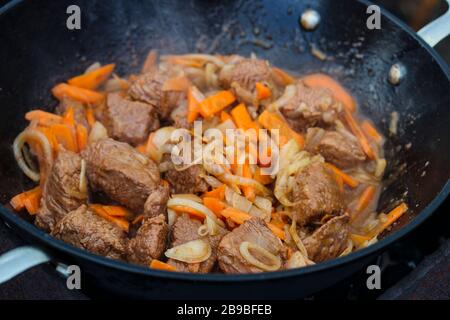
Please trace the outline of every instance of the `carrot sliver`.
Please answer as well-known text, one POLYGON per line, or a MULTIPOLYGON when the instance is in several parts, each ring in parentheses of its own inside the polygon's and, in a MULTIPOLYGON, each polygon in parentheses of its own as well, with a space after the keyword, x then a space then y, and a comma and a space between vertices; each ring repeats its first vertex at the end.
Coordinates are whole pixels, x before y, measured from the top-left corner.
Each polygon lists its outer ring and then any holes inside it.
MULTIPOLYGON (((249 201, 253 202, 255 198, 256 194, 255 188, 251 186, 242 186, 241 188, 245 196, 249 201)), ((252 176, 249 164, 248 165, 248 161, 246 161, 243 166, 243 177, 252 179, 252 176)))
POLYGON ((210 191, 205 192, 203 195, 205 197, 211 197, 216 198, 220 200, 224 200, 225 196, 225 190, 226 188, 225 184, 223 184, 218 187, 210 191))
POLYGON ((350 129, 357 138, 363 150, 370 159, 375 159, 375 155, 369 143, 358 124, 348 109, 344 108, 344 117, 348 125, 349 125, 350 129))
POLYGON ((144 143, 145 144, 141 144, 135 147, 136 150, 145 155, 146 153, 146 144, 144 143))
POLYGON ((120 206, 106 205, 102 207, 106 212, 108 214, 111 216, 118 217, 130 217, 132 213, 125 208, 120 206))
POLYGON ((42 193, 40 186, 39 186, 29 190, 21 193, 13 197, 10 201, 10 203, 14 210, 18 211, 25 208, 30 215, 35 215, 39 210, 42 193))
POLYGON ((178 213, 186 213, 193 218, 195 218, 203 220, 205 217, 206 216, 202 213, 190 207, 184 206, 174 206, 170 208, 172 209, 178 213))
POLYGON ((15 211, 19 211, 23 209, 25 207, 24 202, 24 197, 25 193, 20 193, 15 196, 10 200, 10 204, 15 211))
POLYGON ((199 111, 201 115, 205 118, 210 118, 215 114, 221 111, 233 103, 237 98, 229 91, 219 91, 219 92, 202 100, 199 104, 199 111))
POLYGON ((94 126, 94 125, 96 121, 94 114, 94 112, 92 108, 91 107, 87 107, 86 110, 86 119, 90 127, 94 126))
POLYGON ((368 186, 362 193, 359 199, 358 200, 356 208, 356 213, 359 213, 366 209, 370 202, 373 198, 375 194, 376 188, 373 186, 368 186))
POLYGON ((228 120, 233 120, 232 116, 227 112, 225 111, 221 111, 220 118, 222 123, 223 122, 224 122, 228 120))
POLYGON ((369 121, 365 120, 361 123, 361 128, 365 134, 373 140, 378 144, 381 144, 383 140, 383 138, 375 128, 369 121))
POLYGON ((190 123, 194 122, 197 118, 199 114, 199 101, 202 97, 202 95, 199 90, 195 87, 190 87, 188 91, 188 96, 187 94, 188 102, 188 112, 187 119, 189 123, 190 123))
POLYGON ((247 108, 246 107, 243 103, 240 103, 239 105, 232 109, 230 113, 237 127, 245 130, 251 127, 253 123, 253 120, 248 112, 247 108))
POLYGON ((93 204, 91 204, 90 207, 95 213, 106 220, 111 222, 113 223, 123 230, 127 232, 129 231, 129 222, 122 218, 109 215, 107 211, 105 210, 103 205, 93 204))
POLYGON ((141 214, 137 216, 132 222, 133 225, 141 223, 144 219, 144 218, 143 214, 141 214))
POLYGON ((92 90, 81 88, 63 83, 61 83, 52 88, 52 93, 57 99, 62 100, 65 96, 75 100, 83 103, 92 104, 98 104, 104 100, 104 95, 98 92, 92 90))
POLYGON ((108 64, 97 69, 81 75, 72 78, 68 80, 68 84, 76 87, 93 90, 97 89, 99 86, 109 78, 115 67, 115 64, 108 64))
POLYGON ((171 272, 177 271, 176 267, 173 266, 156 259, 153 259, 150 264, 150 268, 159 270, 168 271, 173 271, 171 272))
POLYGON ((336 174, 340 176, 345 184, 353 188, 357 187, 359 184, 359 182, 350 176, 339 169, 333 165, 329 163, 326 163, 327 166, 336 174))
POLYGON ((25 119, 29 121, 36 121, 40 125, 47 126, 58 123, 61 123, 63 119, 61 116, 48 112, 41 110, 34 110, 27 112, 25 115, 25 119))
POLYGON ((257 181, 264 185, 265 185, 269 184, 273 182, 273 180, 270 175, 263 175, 260 168, 258 166, 255 171, 254 176, 253 178, 257 181))
POLYGON ((203 200, 203 204, 213 212, 219 217, 221 217, 221 211, 226 207, 225 203, 217 198, 213 197, 204 197, 203 200))
POLYGON ((356 111, 356 103, 352 96, 335 80, 329 76, 324 74, 316 73, 318 74, 314 74, 308 75, 300 79, 309 87, 312 88, 321 87, 329 89, 333 94, 334 98, 342 103, 346 109, 352 112, 356 111))
POLYGON ((276 226, 271 223, 267 223, 267 225, 272 232, 279 238, 282 240, 285 240, 285 234, 284 230, 283 230, 276 226))
POLYGON ((351 234, 349 235, 352 242, 358 247, 362 246, 364 243, 365 242, 370 240, 371 239, 370 237, 357 234, 351 234))
POLYGON ((86 128, 82 125, 81 124, 77 124, 76 127, 76 138, 79 152, 85 149, 87 145, 88 141, 88 132, 86 128))
POLYGON ((298 144, 302 149, 304 146, 304 140, 303 136, 292 129, 281 117, 274 113, 272 113, 266 110, 258 117, 258 121, 264 128, 269 130, 274 129, 278 129, 280 138, 280 145, 283 145, 293 138, 298 144))
POLYGON ((408 210, 408 206, 404 203, 402 201, 402 203, 389 212, 386 216, 386 219, 369 232, 369 237, 372 238, 378 235, 384 231, 396 221, 408 210))
POLYGON ((271 97, 272 95, 270 88, 269 88, 264 84, 260 82, 258 82, 255 84, 255 88, 258 100, 263 100, 271 97))
POLYGON ((55 137, 58 142, 64 146, 64 148, 73 152, 78 152, 76 137, 75 136, 73 130, 70 126, 63 124, 56 124, 52 126, 51 125, 51 130, 55 137))

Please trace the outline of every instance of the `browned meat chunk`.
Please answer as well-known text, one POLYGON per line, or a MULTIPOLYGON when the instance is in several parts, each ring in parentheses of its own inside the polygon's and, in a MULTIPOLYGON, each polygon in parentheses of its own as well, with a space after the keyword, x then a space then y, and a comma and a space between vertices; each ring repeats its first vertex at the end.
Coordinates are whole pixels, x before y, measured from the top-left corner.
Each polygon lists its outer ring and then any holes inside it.
POLYGON ((142 143, 146 140, 150 132, 159 128, 159 121, 155 109, 150 105, 145 103, 128 100, 119 93, 111 93, 107 95, 106 114, 109 134, 112 138, 135 145, 142 143))
POLYGON ((342 104, 338 102, 334 101, 331 91, 325 88, 307 88, 300 80, 295 84, 296 88, 296 94, 283 106, 279 109, 293 128, 298 131, 305 131, 308 127, 319 126, 326 126, 332 124, 336 119, 338 114, 342 109, 342 104))
POLYGON ((161 214, 161 215, 149 219, 145 219, 137 232, 136 236, 128 242, 127 251, 127 255, 128 261, 138 264, 148 266, 152 259, 159 259, 165 249, 169 228, 166 222, 165 216, 161 214))
POLYGON ((170 117, 171 122, 172 122, 174 127, 178 128, 182 128, 189 129, 192 127, 192 123, 189 123, 187 119, 188 112, 188 108, 186 103, 182 103, 176 108, 171 112, 170 117))
POLYGON ((320 262, 338 257, 343 252, 347 246, 348 232, 348 226, 349 216, 346 214, 331 219, 318 229, 311 235, 303 240, 303 242, 308 253, 308 258, 316 262, 320 262))
POLYGON ((87 128, 89 128, 89 125, 87 121, 86 114, 86 106, 82 103, 78 101, 70 99, 71 98, 65 97, 60 101, 60 102, 56 108, 55 113, 59 114, 61 115, 65 113, 69 107, 72 107, 74 111, 74 117, 76 122, 80 124, 81 124, 87 128))
POLYGON ((326 131, 320 128, 309 128, 307 132, 306 141, 306 149, 311 152, 315 153, 319 153, 324 157, 326 161, 332 163, 341 168, 345 168, 353 166, 364 161, 366 157, 357 140, 352 134, 344 135, 336 131, 326 131))
POLYGON ((106 257, 114 259, 121 259, 124 257, 127 239, 124 231, 112 223, 95 214, 84 205, 64 216, 57 224, 52 232, 53 236, 63 241, 75 246, 106 257))
POLYGON ((169 78, 167 75, 157 70, 153 70, 151 71, 139 76, 131 86, 128 92, 131 97, 135 99, 149 104, 154 107, 162 119, 167 119, 171 112, 178 104, 184 96, 184 93, 172 91, 163 91, 164 84, 169 78))
POLYGON ((230 88, 234 81, 241 87, 251 92, 255 91, 255 86, 256 82, 270 82, 272 74, 270 66, 266 60, 254 59, 238 59, 236 63, 227 66, 222 69, 219 75, 219 80, 222 86, 226 88, 230 88))
POLYGON ((161 214, 166 215, 166 205, 168 200, 170 196, 170 189, 167 183, 163 183, 153 190, 148 197, 144 205, 144 216, 150 218, 155 217, 161 214))
POLYGON ((339 214, 343 209, 343 199, 333 172, 324 164, 318 162, 313 162, 297 174, 295 178, 295 182, 292 193, 292 201, 296 203, 293 213, 300 225, 317 222, 326 214, 339 214))
POLYGON ((41 208, 36 217, 35 222, 37 226, 47 231, 51 231, 56 223, 69 212, 76 209, 81 205, 85 203, 87 199, 87 191, 80 192, 81 157, 73 152, 61 150, 53 165, 50 173, 45 183, 41 203, 41 208))
POLYGON ((102 191, 113 200, 129 208, 138 214, 143 212, 144 205, 149 195, 157 189, 161 183, 159 170, 156 164, 150 159, 141 154, 128 144, 109 139, 103 139, 90 144, 87 149, 83 152, 83 156, 86 160, 88 181, 94 191, 102 191))
POLYGON ((184 214, 177 217, 172 227, 171 242, 171 248, 194 240, 203 239, 209 241, 212 251, 211 255, 207 260, 200 263, 187 263, 171 259, 167 260, 169 264, 175 266, 178 271, 196 273, 207 273, 212 270, 217 260, 217 249, 220 241, 227 232, 225 229, 219 228, 218 234, 213 236, 202 237, 198 235, 198 230, 201 225, 200 221, 191 219, 188 215, 184 214))
MULTIPOLYGON (((248 262, 240 253, 240 247, 242 242, 249 242, 258 245, 272 254, 281 258, 283 246, 279 238, 277 238, 267 226, 267 225, 261 218, 252 218, 233 230, 233 231, 223 237, 219 245, 218 254, 219 265, 220 269, 226 273, 253 273, 262 272, 263 270, 248 262)), ((256 253, 254 253, 255 258, 256 258, 264 263, 264 257, 258 257, 256 253)))
POLYGON ((200 165, 194 165, 185 170, 178 171, 174 168, 169 169, 165 174, 165 178, 171 185, 176 193, 196 193, 203 192, 207 191, 209 186, 206 182, 201 176, 206 174, 204 168, 200 165))

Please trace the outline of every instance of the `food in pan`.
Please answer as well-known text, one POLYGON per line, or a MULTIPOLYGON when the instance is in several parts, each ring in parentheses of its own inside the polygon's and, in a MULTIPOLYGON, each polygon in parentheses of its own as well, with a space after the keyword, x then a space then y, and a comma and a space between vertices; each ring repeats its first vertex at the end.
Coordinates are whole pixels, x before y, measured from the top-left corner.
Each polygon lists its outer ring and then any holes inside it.
POLYGON ((151 50, 140 73, 120 78, 114 71, 116 65, 94 63, 83 73, 53 87, 52 94, 59 102, 53 113, 42 110, 32 110, 24 116, 30 123, 14 140, 13 149, 18 165, 37 186, 16 196, 9 202, 16 211, 25 210, 33 217, 36 225, 62 241, 99 255, 161 270, 197 273, 252 273, 300 268, 343 256, 371 244, 407 210, 406 203, 398 203, 388 212, 376 213, 386 165, 383 149, 384 138, 371 122, 359 114, 356 101, 337 81, 324 74, 294 76, 264 60, 252 57, 195 54, 158 56, 151 50))

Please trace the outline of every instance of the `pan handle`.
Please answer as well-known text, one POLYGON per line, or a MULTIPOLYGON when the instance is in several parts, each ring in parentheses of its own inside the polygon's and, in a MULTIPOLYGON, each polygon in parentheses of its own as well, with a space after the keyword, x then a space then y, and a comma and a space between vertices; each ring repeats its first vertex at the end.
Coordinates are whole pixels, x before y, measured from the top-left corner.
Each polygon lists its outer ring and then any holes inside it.
POLYGON ((48 262, 52 259, 50 256, 42 250, 36 247, 32 246, 23 246, 12 250, 0 256, 0 284, 1 284, 11 279, 24 271, 29 269, 37 265, 48 262))
POLYGON ((446 12, 442 16, 431 22, 418 31, 418 35, 429 45, 433 47, 447 36, 450 34, 450 0, 447 0, 448 7, 446 12))

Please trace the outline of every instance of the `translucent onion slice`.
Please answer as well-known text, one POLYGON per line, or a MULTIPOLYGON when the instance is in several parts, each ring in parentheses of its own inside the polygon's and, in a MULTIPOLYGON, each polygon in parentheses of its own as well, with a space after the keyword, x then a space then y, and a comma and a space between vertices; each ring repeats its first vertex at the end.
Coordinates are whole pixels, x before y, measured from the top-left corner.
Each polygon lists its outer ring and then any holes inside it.
POLYGON ((297 232, 296 225, 296 218, 292 219, 292 223, 289 229, 289 233, 294 241, 297 247, 301 253, 306 259, 308 258, 308 254, 305 246, 304 245, 297 232))
POLYGON ((281 259, 267 250, 260 246, 256 244, 247 241, 243 241, 240 245, 239 249, 242 256, 247 262, 260 269, 264 271, 274 271, 278 270, 281 266, 281 259), (250 253, 250 249, 256 252, 263 257, 271 262, 271 264, 267 264, 259 260, 250 253))
POLYGON ((172 227, 176 219, 177 215, 175 211, 171 209, 167 209, 168 221, 169 228, 170 227, 172 227))
POLYGON ((96 121, 92 127, 88 138, 88 142, 91 143, 92 143, 99 140, 108 138, 108 135, 107 130, 103 124, 101 122, 97 121, 96 121))
POLYGON ((217 224, 223 226, 223 222, 217 219, 216 215, 209 209, 205 206, 202 204, 195 201, 189 199, 179 198, 170 198, 167 203, 167 207, 171 209, 175 207, 182 206, 186 206, 204 214, 206 218, 207 217, 208 217, 217 224))
POLYGON ((186 199, 191 200, 200 203, 202 203, 202 199, 198 196, 193 194, 175 194, 171 196, 173 197, 171 198, 175 198, 186 199))
POLYGON ((270 214, 272 211, 272 203, 270 199, 264 197, 256 196, 253 203, 254 203, 254 205, 263 211, 270 214))
POLYGON ((287 85, 283 94, 280 98, 268 105, 267 109, 272 112, 277 110, 281 107, 285 105, 289 100, 293 98, 297 91, 296 86, 294 85, 287 85))
POLYGON ((172 259, 188 263, 199 263, 207 260, 211 255, 212 250, 210 245, 207 241, 200 239, 194 240, 169 249, 165 252, 165 256, 172 259))
POLYGON ((79 191, 82 193, 87 193, 87 186, 86 167, 86 162, 83 158, 81 161, 80 179, 79 184, 79 191))
POLYGON ((100 61, 99 63, 98 61, 93 63, 89 66, 88 66, 84 72, 84 74, 86 74, 90 72, 94 71, 100 68, 101 66, 100 61))

